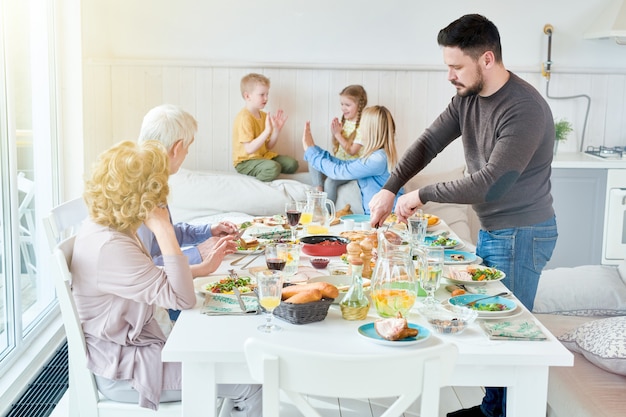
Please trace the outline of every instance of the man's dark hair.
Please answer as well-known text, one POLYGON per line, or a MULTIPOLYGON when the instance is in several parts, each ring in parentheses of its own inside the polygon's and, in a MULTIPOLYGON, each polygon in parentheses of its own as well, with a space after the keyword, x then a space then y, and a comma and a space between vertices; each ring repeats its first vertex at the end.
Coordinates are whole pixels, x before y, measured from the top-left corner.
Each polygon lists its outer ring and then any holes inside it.
POLYGON ((476 60, 487 51, 493 51, 496 62, 502 62, 502 54, 500 36, 497 28, 493 23, 483 16, 478 14, 469 14, 463 16, 450 24, 439 32, 437 39, 438 44, 443 47, 457 47, 473 59, 476 60))

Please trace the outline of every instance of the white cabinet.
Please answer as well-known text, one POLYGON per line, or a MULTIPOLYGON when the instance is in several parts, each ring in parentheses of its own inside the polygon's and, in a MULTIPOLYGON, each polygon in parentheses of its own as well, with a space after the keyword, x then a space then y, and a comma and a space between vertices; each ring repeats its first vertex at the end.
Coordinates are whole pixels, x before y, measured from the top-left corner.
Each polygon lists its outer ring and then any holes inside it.
POLYGON ((556 168, 553 165, 551 181, 559 237, 552 258, 545 268, 568 267, 602 263, 602 254, 607 184, 607 169, 599 168, 556 168))

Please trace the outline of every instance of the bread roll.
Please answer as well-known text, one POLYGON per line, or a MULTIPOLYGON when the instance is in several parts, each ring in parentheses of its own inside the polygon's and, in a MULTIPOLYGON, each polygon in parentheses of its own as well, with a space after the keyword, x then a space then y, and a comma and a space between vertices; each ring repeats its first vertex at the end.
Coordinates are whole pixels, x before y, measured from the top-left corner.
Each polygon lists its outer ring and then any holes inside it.
POLYGON ((318 289, 309 289, 307 290, 301 291, 290 297, 285 300, 286 303, 299 304, 303 304, 318 301, 322 299, 322 292, 318 289))
POLYGON ((314 282, 312 283, 291 285, 283 288, 282 293, 282 299, 286 300, 293 296, 302 292, 305 292, 313 289, 321 292, 323 298, 337 298, 339 294, 339 291, 336 286, 326 282, 314 282))
POLYGON ((312 288, 320 290, 322 293, 323 298, 337 298, 339 294, 339 291, 337 287, 329 283, 325 282, 316 282, 312 283, 306 284, 312 288))

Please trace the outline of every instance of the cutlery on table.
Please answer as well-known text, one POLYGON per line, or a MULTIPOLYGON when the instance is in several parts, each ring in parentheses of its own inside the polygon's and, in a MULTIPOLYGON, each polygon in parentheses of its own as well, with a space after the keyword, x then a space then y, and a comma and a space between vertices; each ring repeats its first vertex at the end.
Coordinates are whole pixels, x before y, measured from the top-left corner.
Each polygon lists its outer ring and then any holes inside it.
MULTIPOLYGON (((238 301, 240 307, 244 313, 247 311, 246 306, 241 296, 240 290, 235 286, 233 288, 234 295, 235 294, 238 301)), ((233 268, 228 270, 229 274, 229 277, 235 280, 238 278, 238 275, 233 268)))
POLYGON ((264 253, 264 249, 260 250, 258 254, 251 259, 244 265, 240 268, 242 269, 244 269, 247 267, 255 260, 264 253))
POLYGON ((483 297, 477 299, 467 303, 459 304, 458 305, 466 307, 473 307, 478 301, 482 301, 486 299, 502 296, 508 295, 509 293, 510 292, 506 291, 497 294, 483 297))

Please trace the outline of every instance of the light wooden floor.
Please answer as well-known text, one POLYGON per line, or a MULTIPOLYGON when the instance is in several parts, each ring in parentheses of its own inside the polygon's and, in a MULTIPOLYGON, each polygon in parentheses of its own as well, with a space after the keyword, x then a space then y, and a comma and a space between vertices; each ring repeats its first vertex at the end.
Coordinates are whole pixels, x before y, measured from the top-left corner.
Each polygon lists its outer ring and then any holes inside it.
MULTIPOLYGON (((386 409, 384 401, 379 400, 375 401, 361 400, 348 400, 333 398, 311 398, 310 400, 313 406, 319 409, 321 414, 325 417, 379 417, 386 409)), ((442 389, 439 417, 445 417, 447 413, 458 409, 471 407, 480 403, 484 394, 484 390, 479 387, 447 387, 442 389)), ((51 415, 51 417, 69 417, 67 391, 51 415)), ((281 417, 300 417, 301 415, 289 401, 285 398, 283 402, 284 406, 281 410, 281 417)), ((410 417, 419 416, 419 404, 415 403, 410 410, 405 413, 405 417, 410 417)))

